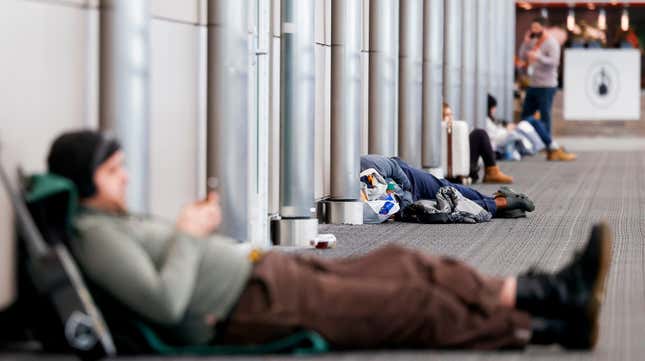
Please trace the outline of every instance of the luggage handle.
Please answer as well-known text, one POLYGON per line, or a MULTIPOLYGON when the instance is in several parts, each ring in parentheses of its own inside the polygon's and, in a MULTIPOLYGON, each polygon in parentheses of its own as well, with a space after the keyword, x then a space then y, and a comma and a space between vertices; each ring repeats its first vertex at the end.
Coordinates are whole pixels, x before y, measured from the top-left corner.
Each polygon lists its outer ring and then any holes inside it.
POLYGON ((447 132, 447 164, 448 162, 447 169, 447 177, 452 179, 453 175, 453 143, 453 122, 449 120, 446 128, 447 132))

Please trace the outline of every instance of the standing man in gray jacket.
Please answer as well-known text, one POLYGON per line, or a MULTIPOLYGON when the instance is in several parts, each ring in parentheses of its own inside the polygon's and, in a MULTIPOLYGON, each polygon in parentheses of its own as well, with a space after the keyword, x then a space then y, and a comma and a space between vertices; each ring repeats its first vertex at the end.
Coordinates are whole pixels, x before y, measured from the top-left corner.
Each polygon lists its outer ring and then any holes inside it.
MULTIPOLYGON (((547 18, 537 17, 532 22, 529 29, 526 33, 519 51, 520 66, 525 67, 530 80, 523 106, 521 118, 526 119, 533 116, 536 111, 540 111, 540 119, 548 133, 551 137, 551 119, 553 99, 556 92, 558 83, 557 78, 561 52, 560 45, 557 40, 544 31, 547 23, 547 18)), ((577 156, 566 152, 553 141, 549 147, 546 160, 561 161, 574 160, 577 156)))

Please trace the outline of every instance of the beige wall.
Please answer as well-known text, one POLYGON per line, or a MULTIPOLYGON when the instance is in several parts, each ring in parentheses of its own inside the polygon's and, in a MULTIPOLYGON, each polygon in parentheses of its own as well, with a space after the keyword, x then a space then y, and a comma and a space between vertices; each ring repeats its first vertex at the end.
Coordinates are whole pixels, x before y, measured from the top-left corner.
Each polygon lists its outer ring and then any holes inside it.
POLYGON ((151 0, 151 15, 158 20, 165 20, 175 22, 180 22, 190 24, 205 24, 205 12, 201 9, 207 0, 151 0))
MULTIPOLYGON (((12 175, 18 163, 30 172, 44 171, 46 153, 53 138, 65 129, 97 125, 98 53, 98 18, 97 1, 66 0, 4 0, 0 5, 0 49, 7 49, 0 58, 0 142, 3 146, 0 157, 12 175)), ((197 198, 197 186, 198 76, 198 33, 202 2, 198 0, 186 1, 155 0, 151 2, 150 55, 150 82, 151 212, 167 218, 174 218, 181 204, 197 198)), ((0 190, 0 309, 13 298, 14 288, 12 278, 14 263, 13 221, 5 192, 0 190)))
MULTIPOLYGON (((0 49, 5 49, 0 59, 0 140, 2 147, 0 158, 13 177, 17 164, 29 172, 39 172, 44 170, 46 153, 53 138, 64 129, 79 127, 85 124, 88 104, 89 80, 89 58, 87 47, 90 8, 82 8, 83 1, 44 1, 4 0, 0 5, 0 49)), ((12 299, 14 294, 13 275, 14 246, 12 229, 13 220, 6 194, 3 189, 0 193, 0 309, 12 299)))

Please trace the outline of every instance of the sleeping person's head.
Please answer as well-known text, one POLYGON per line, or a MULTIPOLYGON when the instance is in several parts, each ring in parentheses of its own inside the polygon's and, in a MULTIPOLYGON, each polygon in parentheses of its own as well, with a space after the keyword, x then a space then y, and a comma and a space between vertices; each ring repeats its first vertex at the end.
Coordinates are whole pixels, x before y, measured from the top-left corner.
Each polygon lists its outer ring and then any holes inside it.
POLYGON ((49 172, 68 178, 75 184, 79 194, 81 204, 109 212, 126 212, 126 194, 128 179, 127 171, 124 166, 125 156, 119 144, 116 140, 96 131, 86 130, 81 130, 64 133, 55 140, 51 147, 47 161, 49 172))

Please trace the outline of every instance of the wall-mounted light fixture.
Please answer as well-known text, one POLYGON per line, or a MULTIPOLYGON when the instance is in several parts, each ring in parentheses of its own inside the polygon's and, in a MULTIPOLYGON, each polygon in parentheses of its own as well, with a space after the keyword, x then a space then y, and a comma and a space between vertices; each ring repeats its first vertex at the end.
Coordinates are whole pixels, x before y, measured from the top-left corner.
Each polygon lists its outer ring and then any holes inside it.
POLYGON ((629 28, 629 16, 627 8, 624 8, 622 13, 620 21, 621 25, 621 29, 626 32, 629 28))
POLYGON ((601 8, 599 11, 598 17, 597 24, 598 29, 602 30, 606 30, 607 28, 606 12, 604 8, 601 8))
POLYGON ((570 6, 566 20, 566 26, 569 31, 573 31, 575 27, 575 15, 574 8, 570 6))

